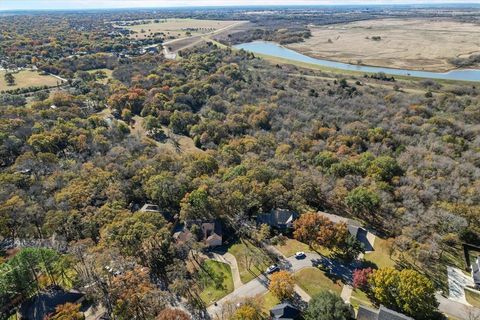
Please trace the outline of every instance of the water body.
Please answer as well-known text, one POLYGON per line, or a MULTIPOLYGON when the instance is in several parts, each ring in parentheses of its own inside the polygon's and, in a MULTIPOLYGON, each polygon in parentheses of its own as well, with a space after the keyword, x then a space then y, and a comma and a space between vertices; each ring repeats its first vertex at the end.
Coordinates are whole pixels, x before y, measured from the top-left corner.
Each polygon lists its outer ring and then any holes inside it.
POLYGON ((243 49, 250 52, 282 58, 323 66, 339 69, 369 73, 374 73, 383 72, 390 75, 405 76, 436 79, 438 79, 472 81, 480 81, 480 70, 476 69, 458 69, 443 73, 413 70, 379 67, 355 65, 327 60, 313 58, 302 54, 284 47, 274 42, 254 41, 233 46, 238 49, 243 49))

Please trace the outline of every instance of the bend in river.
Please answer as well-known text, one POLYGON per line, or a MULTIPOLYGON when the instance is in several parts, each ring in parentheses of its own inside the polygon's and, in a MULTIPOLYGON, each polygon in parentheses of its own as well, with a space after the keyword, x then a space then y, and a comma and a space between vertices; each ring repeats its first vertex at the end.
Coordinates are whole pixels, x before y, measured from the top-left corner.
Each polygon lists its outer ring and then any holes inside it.
POLYGON ((458 69, 443 73, 391 68, 356 65, 326 60, 313 58, 284 47, 274 42, 258 41, 250 42, 233 46, 238 49, 243 49, 250 52, 307 63, 339 69, 353 71, 369 73, 375 73, 382 72, 390 75, 407 76, 423 78, 468 81, 480 81, 480 70, 474 69, 458 69))

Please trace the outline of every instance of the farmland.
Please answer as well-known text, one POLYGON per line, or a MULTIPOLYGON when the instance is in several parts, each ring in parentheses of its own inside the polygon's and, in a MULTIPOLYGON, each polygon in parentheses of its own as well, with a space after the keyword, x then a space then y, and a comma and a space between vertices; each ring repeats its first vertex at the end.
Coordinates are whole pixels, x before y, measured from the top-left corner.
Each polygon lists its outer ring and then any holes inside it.
POLYGON ((13 74, 15 78, 15 84, 9 87, 4 79, 5 71, 0 71, 0 91, 11 90, 21 88, 25 88, 33 86, 54 86, 58 83, 62 81, 50 75, 42 75, 35 71, 29 70, 23 70, 13 74))
POLYGON ((408 69, 434 71, 446 71, 456 68, 448 61, 453 58, 466 58, 471 55, 480 53, 480 27, 476 24, 445 20, 413 19, 381 19, 323 26, 310 26, 312 37, 303 42, 288 45, 289 48, 313 57, 350 63, 408 69))
POLYGON ((167 41, 168 40, 176 39, 191 36, 197 36, 207 34, 236 24, 239 21, 221 20, 209 20, 187 19, 164 19, 160 20, 152 20, 148 22, 134 25, 122 26, 123 27, 134 32, 130 36, 136 39, 143 39, 155 36, 156 35, 163 35, 167 41))

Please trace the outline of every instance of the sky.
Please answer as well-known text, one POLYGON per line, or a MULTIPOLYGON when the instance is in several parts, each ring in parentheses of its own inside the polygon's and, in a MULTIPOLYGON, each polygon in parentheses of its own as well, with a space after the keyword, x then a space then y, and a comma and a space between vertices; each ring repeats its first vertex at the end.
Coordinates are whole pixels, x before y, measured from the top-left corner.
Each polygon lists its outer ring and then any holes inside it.
POLYGON ((480 3, 480 0, 0 0, 0 10, 31 9, 72 9, 113 8, 136 8, 159 7, 174 7, 197 6, 227 6, 250 5, 311 5, 354 4, 404 4, 447 3, 480 3))

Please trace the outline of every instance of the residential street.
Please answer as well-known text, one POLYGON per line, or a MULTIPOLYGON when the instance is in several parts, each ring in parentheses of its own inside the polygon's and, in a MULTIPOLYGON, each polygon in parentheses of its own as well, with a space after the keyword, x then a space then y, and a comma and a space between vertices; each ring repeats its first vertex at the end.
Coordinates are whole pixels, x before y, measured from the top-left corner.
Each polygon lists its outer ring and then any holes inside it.
MULTIPOLYGON (((350 279, 351 275, 351 267, 342 266, 339 264, 316 253, 306 253, 305 259, 297 259, 293 256, 288 258, 284 258, 279 264, 280 267, 293 273, 308 267, 316 267, 323 263, 326 266, 333 272, 337 272, 343 278, 350 279)), ((212 305, 206 308, 211 317, 221 314, 223 304, 229 301, 237 301, 243 298, 253 297, 260 294, 265 294, 268 290, 268 278, 262 274, 261 276, 234 290, 234 291, 218 301, 216 305, 212 305)), ((296 291, 303 300, 309 300, 310 298, 307 293, 303 291, 300 287, 296 286, 296 291)))

